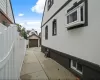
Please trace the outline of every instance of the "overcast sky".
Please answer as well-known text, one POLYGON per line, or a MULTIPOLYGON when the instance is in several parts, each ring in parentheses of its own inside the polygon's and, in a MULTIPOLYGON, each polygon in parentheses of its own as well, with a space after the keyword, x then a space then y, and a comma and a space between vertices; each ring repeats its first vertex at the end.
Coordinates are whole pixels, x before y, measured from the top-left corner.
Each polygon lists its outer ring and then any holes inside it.
POLYGON ((19 23, 20 24, 28 30, 33 29, 37 30, 39 33, 41 31, 41 27, 40 29, 41 25, 40 27, 41 23, 42 17, 45 1, 46 0, 11 0, 14 14, 16 23, 19 23))

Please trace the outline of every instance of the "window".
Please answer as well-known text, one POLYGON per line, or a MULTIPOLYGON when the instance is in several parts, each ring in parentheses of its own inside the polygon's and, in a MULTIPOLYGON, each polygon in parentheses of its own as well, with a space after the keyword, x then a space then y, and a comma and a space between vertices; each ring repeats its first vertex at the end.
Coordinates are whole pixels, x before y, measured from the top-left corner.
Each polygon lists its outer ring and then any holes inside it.
POLYGON ((83 73, 83 66, 79 63, 77 61, 71 60, 71 68, 81 74, 83 73))
POLYGON ((52 24, 52 33, 53 37, 55 35, 57 35, 57 23, 56 19, 55 19, 52 24))
POLYGON ((76 7, 72 10, 67 13, 67 25, 68 29, 70 27, 72 27, 84 24, 85 22, 85 3, 84 3, 80 4, 80 5, 76 7))
POLYGON ((50 9, 54 2, 54 0, 48 0, 48 11, 50 9))
POLYGON ((78 69, 81 73, 82 71, 82 65, 78 63, 77 64, 77 71, 78 69))
POLYGON ((45 39, 48 39, 48 26, 46 26, 45 29, 45 39))
POLYGON ((76 67, 77 64, 76 61, 73 61, 73 67, 76 67))
POLYGON ((68 24, 77 20, 77 11, 74 12, 68 16, 67 17, 67 22, 68 20, 67 24, 68 24))

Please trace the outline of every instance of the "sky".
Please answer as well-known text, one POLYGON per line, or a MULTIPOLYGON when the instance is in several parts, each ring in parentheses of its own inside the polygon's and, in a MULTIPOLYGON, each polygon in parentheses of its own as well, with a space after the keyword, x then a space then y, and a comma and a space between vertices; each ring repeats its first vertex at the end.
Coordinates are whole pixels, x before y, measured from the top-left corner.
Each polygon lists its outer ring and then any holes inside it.
POLYGON ((15 22, 21 25, 27 29, 25 30, 29 30, 34 29, 39 32, 41 31, 41 27, 40 29, 41 25, 41 22, 44 8, 45 2, 45 0, 11 0, 14 14, 15 20, 15 22))

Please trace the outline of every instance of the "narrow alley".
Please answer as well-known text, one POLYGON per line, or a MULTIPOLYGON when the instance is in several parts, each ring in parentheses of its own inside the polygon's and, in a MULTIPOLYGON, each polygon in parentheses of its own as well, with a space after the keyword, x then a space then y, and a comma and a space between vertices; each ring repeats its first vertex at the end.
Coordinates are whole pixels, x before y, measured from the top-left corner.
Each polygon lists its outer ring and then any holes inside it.
POLYGON ((25 58, 23 64, 22 68, 21 73, 20 79, 23 80, 55 80, 53 79, 60 80, 76 80, 75 76, 70 72, 59 64, 53 60, 49 58, 46 58, 42 52, 41 53, 40 48, 29 48, 31 49, 27 49, 25 58))

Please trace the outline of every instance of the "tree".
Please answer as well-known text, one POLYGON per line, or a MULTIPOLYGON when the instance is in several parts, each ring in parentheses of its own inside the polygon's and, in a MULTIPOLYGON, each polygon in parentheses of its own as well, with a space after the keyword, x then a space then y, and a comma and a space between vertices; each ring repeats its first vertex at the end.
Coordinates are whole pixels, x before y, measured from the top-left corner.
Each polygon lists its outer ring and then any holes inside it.
POLYGON ((23 29, 22 27, 21 34, 26 40, 27 38, 27 33, 24 27, 23 29))
POLYGON ((17 29, 20 34, 20 36, 24 37, 24 39, 27 39, 27 33, 25 29, 25 28, 18 24, 15 25, 17 25, 17 29))
POLYGON ((18 24, 16 24, 17 26, 17 31, 20 32, 21 32, 21 30, 22 26, 18 24))

